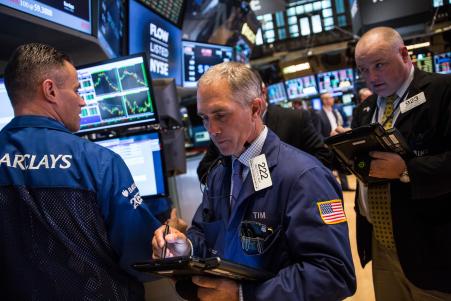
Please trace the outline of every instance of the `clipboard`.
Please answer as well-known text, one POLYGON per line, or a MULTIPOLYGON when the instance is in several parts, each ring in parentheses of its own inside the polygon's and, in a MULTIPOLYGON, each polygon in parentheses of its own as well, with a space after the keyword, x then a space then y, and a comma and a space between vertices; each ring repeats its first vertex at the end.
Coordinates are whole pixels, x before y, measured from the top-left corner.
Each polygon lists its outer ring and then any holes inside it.
POLYGON ((157 259, 133 264, 132 267, 137 271, 156 274, 160 276, 174 277, 199 275, 204 276, 215 276, 228 278, 240 281, 261 281, 274 277, 272 273, 262 270, 242 265, 225 260, 218 257, 201 258, 190 256, 185 256, 181 257, 176 257, 161 259, 157 259))
POLYGON ((369 177, 369 171, 371 159, 368 152, 372 151, 376 151, 393 152, 398 154, 403 158, 409 158, 412 154, 402 134, 394 127, 386 131, 380 123, 373 123, 368 125, 362 126, 340 134, 326 138, 325 143, 335 154, 341 163, 352 173, 365 184, 385 182, 390 181, 388 179, 369 177))

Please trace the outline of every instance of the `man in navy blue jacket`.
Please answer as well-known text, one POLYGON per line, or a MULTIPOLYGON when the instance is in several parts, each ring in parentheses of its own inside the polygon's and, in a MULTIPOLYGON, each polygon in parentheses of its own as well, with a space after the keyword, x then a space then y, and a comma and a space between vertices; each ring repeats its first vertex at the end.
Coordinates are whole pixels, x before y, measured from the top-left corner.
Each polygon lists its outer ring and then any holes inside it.
POLYGON ((81 107, 86 104, 78 94, 79 83, 76 70, 67 56, 51 47, 43 44, 28 44, 19 47, 13 54, 5 70, 5 84, 16 116, 0 133, 0 257, 1 277, 0 286, 3 299, 12 300, 144 300, 143 286, 129 271, 131 262, 148 259, 151 255, 150 239, 154 230, 161 225, 143 201, 126 165, 118 155, 107 149, 71 134, 79 129, 81 107))
POLYGON ((263 124, 261 117, 263 102, 260 83, 251 70, 243 64, 230 62, 217 65, 209 69, 199 81, 197 98, 198 113, 215 144, 225 158, 208 173, 202 202, 195 215, 187 236, 171 228, 169 234, 163 237, 164 226, 155 231, 153 242, 154 258, 158 256, 167 241, 167 256, 193 255, 203 257, 217 256, 235 262, 272 272, 276 276, 264 282, 237 282, 221 278, 194 277, 193 281, 198 287, 197 295, 202 300, 339 300, 352 295, 355 289, 355 278, 348 237, 348 230, 339 186, 328 169, 312 156, 284 143, 263 124))

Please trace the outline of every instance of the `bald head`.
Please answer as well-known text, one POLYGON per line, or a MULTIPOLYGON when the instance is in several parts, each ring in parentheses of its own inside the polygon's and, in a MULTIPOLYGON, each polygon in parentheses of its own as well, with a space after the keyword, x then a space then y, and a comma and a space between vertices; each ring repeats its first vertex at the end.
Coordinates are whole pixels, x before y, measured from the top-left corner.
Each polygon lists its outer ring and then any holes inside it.
POLYGON ((368 87, 377 94, 381 96, 389 96, 395 94, 407 78, 412 67, 410 57, 402 39, 398 32, 391 28, 387 27, 377 27, 365 33, 356 45, 355 55, 356 63, 367 83, 368 87))
POLYGON ((391 48, 395 50, 399 48, 404 46, 403 40, 399 33, 395 30, 389 27, 377 27, 372 29, 367 32, 362 36, 357 44, 356 48, 363 48, 368 47, 372 45, 382 44, 386 47, 391 48))

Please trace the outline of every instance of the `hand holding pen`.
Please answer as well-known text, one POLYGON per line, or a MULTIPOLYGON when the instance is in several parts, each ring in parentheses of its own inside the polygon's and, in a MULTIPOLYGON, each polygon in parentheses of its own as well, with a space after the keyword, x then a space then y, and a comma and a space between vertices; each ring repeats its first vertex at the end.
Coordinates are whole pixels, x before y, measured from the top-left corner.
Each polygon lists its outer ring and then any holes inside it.
POLYGON ((165 223, 164 234, 163 232, 164 245, 162 249, 161 255, 160 258, 164 259, 166 257, 167 245, 166 237, 169 233, 169 224, 167 223, 165 223))
POLYGON ((152 240, 153 257, 154 259, 170 257, 181 256, 185 256, 190 254, 191 248, 188 242, 187 238, 183 233, 172 227, 171 227, 166 223, 160 227, 155 231, 154 236, 152 240))

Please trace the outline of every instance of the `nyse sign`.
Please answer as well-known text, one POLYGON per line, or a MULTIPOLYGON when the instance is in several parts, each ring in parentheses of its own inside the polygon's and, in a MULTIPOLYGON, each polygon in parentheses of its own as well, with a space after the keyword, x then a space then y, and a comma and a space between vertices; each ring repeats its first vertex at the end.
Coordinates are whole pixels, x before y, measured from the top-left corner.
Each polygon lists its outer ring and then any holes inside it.
POLYGON ((149 48, 150 58, 150 64, 150 72, 159 74, 163 76, 169 76, 169 32, 158 26, 150 22, 149 30, 150 40, 149 48))

